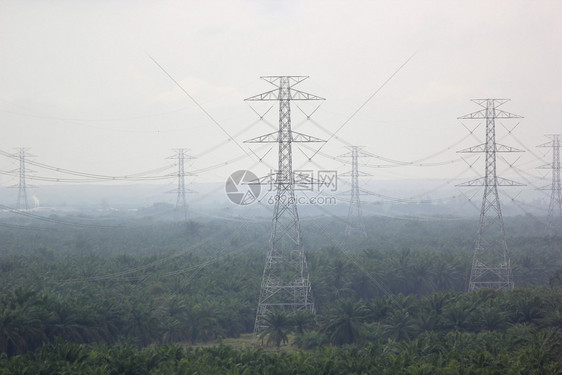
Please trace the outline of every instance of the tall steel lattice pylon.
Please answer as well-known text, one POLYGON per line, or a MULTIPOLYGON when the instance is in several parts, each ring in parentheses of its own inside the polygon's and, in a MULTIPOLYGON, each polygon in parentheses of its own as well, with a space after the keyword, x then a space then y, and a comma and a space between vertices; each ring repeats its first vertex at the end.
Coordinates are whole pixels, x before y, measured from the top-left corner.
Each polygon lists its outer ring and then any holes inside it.
POLYGON ((369 174, 359 171, 358 162, 359 157, 370 157, 372 155, 361 150, 363 147, 355 146, 349 146, 350 152, 339 156, 342 157, 351 157, 352 170, 343 174, 343 176, 351 176, 351 190, 347 193, 351 195, 350 204, 348 212, 347 223, 345 233, 348 237, 356 236, 366 237, 367 235, 363 219, 360 197, 361 191, 359 185, 359 176, 368 176, 369 174))
POLYGON ((496 173, 496 152, 521 152, 521 150, 496 143, 495 134, 495 119, 505 119, 522 118, 520 116, 496 109, 510 99, 475 99, 471 100, 485 109, 458 118, 461 119, 486 119, 486 143, 459 151, 459 153, 485 153, 485 177, 476 179, 462 184, 459 186, 484 186, 484 191, 481 209, 479 226, 469 282, 468 291, 485 288, 513 290, 514 282, 505 235, 503 220, 497 186, 523 186, 517 182, 498 177, 496 173))
POLYGON ((19 168, 13 172, 19 172, 19 180, 18 184, 13 187, 18 187, 18 194, 16 204, 16 210, 29 210, 27 191, 28 186, 26 180, 26 176, 27 172, 29 172, 26 168, 26 158, 33 156, 27 153, 25 148, 19 148, 17 153, 19 161, 19 168))
POLYGON ((325 100, 320 97, 294 89, 293 87, 307 78, 307 76, 266 76, 261 78, 274 85, 276 89, 245 99, 247 101, 279 101, 279 130, 275 132, 251 139, 245 143, 278 143, 278 169, 275 173, 274 180, 274 191, 275 195, 271 234, 269 242, 269 250, 266 258, 259 299, 254 329, 254 340, 265 328, 264 317, 273 310, 294 311, 301 310, 315 312, 306 259, 303 246, 294 188, 294 178, 292 162, 292 142, 323 142, 323 140, 293 131, 291 127, 291 114, 290 103, 294 100, 325 100))
POLYGON ((540 145, 537 147, 549 147, 553 149, 552 154, 552 163, 541 166, 540 169, 552 169, 552 183, 550 188, 551 192, 551 196, 548 213, 547 234, 550 239, 559 236, 562 232, 562 198, 560 172, 560 143, 562 135, 560 134, 552 134, 545 136, 552 141, 540 145))
POLYGON ((183 219, 187 221, 187 208, 186 193, 192 191, 185 188, 185 176, 191 176, 192 174, 185 171, 185 160, 193 159, 195 158, 186 154, 187 149, 182 148, 174 149, 175 154, 167 158, 177 160, 178 171, 176 175, 177 179, 177 188, 168 192, 172 193, 176 193, 176 205, 175 207, 176 213, 180 213, 183 215, 183 219))

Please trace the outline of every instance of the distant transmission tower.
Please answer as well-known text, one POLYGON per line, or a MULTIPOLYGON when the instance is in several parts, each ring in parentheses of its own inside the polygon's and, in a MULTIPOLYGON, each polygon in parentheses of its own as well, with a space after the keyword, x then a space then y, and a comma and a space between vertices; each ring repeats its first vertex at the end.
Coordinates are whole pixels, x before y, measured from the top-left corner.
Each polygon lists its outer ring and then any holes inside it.
POLYGON ((474 99, 473 102, 479 105, 485 109, 458 118, 461 119, 486 119, 486 143, 459 151, 459 153, 485 153, 485 177, 476 179, 462 184, 459 186, 484 186, 484 191, 480 216, 480 221, 468 288, 469 291, 485 288, 513 290, 514 284, 506 240, 497 186, 523 186, 516 182, 496 176, 496 152, 520 152, 522 151, 508 146, 497 144, 495 138, 495 119, 509 119, 522 117, 497 109, 510 99, 474 99))
POLYGON ((350 193, 351 197, 345 234, 349 237, 356 236, 366 237, 367 235, 363 221, 360 197, 361 191, 359 187, 359 176, 368 176, 368 174, 359 171, 358 162, 359 157, 370 157, 372 155, 361 150, 362 147, 356 146, 349 146, 350 152, 339 156, 342 157, 351 157, 352 161, 352 170, 342 175, 351 177, 351 189, 350 193))
POLYGON ((193 174, 185 172, 185 160, 193 159, 195 158, 184 153, 188 150, 183 148, 174 149, 175 154, 167 158, 177 160, 178 171, 177 172, 177 188, 169 192, 177 194, 175 210, 179 212, 183 213, 184 220, 187 220, 187 209, 186 192, 192 192, 185 188, 185 176, 189 176, 193 174))
POLYGON ((551 147, 553 150, 552 163, 544 165, 538 168, 545 169, 552 169, 552 183, 550 188, 551 192, 551 196, 548 214, 547 233, 550 238, 560 235, 562 227, 562 200, 560 172, 560 143, 562 134, 545 135, 552 141, 540 145, 537 147, 551 147))
POLYGON ((291 130, 291 118, 290 101, 295 100, 325 100, 320 97, 296 90, 293 87, 307 78, 306 76, 266 76, 261 78, 274 85, 276 89, 245 99, 247 101, 279 101, 279 130, 272 133, 248 140, 246 143, 278 143, 278 169, 275 174, 274 186, 275 194, 275 199, 269 248, 264 269, 254 329, 254 340, 265 327, 263 319, 268 313, 274 310, 293 311, 301 310, 315 312, 312 296, 306 259, 304 252, 294 190, 294 179, 292 163, 292 142, 323 142, 320 139, 296 132, 291 130))
POLYGON ((29 172, 26 168, 26 157, 32 157, 33 155, 27 153, 25 148, 18 148, 17 153, 19 161, 19 168, 11 172, 19 172, 19 184, 12 186, 18 188, 18 194, 16 204, 16 210, 25 210, 29 209, 27 191, 28 186, 26 182, 26 173, 29 172))

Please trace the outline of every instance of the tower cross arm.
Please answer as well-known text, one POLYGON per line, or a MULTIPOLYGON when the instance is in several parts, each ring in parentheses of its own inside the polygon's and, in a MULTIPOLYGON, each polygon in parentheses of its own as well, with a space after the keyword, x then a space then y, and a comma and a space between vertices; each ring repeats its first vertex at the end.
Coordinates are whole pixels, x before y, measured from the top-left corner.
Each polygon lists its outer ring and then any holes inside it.
MULTIPOLYGON (((193 190, 185 188, 185 189, 182 190, 186 193, 194 194, 197 194, 197 192, 193 190)), ((165 192, 166 193, 172 193, 177 194, 179 191, 181 194, 181 190, 177 189, 173 189, 165 192)))
POLYGON ((290 99, 293 100, 324 100, 326 99, 309 93, 308 93, 298 90, 292 89, 290 91, 290 99))
POLYGON ((553 190, 552 187, 552 185, 548 185, 540 187, 536 190, 547 190, 549 191, 553 190))
MULTIPOLYGON (((487 182, 485 177, 482 177, 456 185, 457 186, 461 187, 482 186, 491 185, 487 182)), ((496 181, 495 186, 527 186, 525 185, 515 181, 499 177, 496 177, 496 181)))
MULTIPOLYGON (((16 173, 20 172, 20 169, 18 168, 7 171, 2 171, 2 174, 7 174, 16 173)), ((25 168, 26 173, 34 173, 37 171, 31 169, 25 168)))
POLYGON ((492 102, 494 107, 497 108, 511 100, 509 99, 471 99, 471 101, 475 103, 484 108, 488 107, 489 103, 492 102))
MULTIPOLYGON (((180 154, 179 157, 183 158, 185 160, 190 160, 197 159, 196 157, 185 154, 180 154)), ((171 159, 176 160, 178 159, 178 155, 177 154, 172 156, 166 157, 166 159, 171 159)))
POLYGON ((457 153, 474 153, 485 152, 485 144, 479 144, 481 145, 474 146, 457 151, 457 153))
POLYGON ((497 177, 497 182, 496 186, 527 186, 524 184, 520 183, 516 181, 511 180, 499 177, 497 177))
POLYGON ((277 131, 275 132, 269 133, 264 135, 249 139, 243 142, 244 143, 277 143, 279 138, 279 132, 277 131))
MULTIPOLYGON (((486 152, 486 144, 482 144, 475 146, 464 149, 457 151, 457 153, 479 153, 486 152)), ((499 144, 496 143, 494 149, 492 149, 493 151, 498 152, 524 152, 523 150, 508 146, 499 144)))
POLYGON ((244 101, 278 101, 279 99, 279 89, 275 89, 270 91, 263 93, 244 99, 244 101))
MULTIPOLYGON (((18 184, 15 184, 6 186, 8 188, 18 188, 21 186, 18 184)), ((26 183, 25 187, 28 188, 36 188, 39 187, 35 185, 31 185, 27 183, 26 183)), ((38 179, 33 179, 36 180, 38 179)))
POLYGON ((282 78, 287 78, 292 86, 294 86, 303 81, 309 78, 309 76, 261 76, 260 78, 268 82, 277 87, 280 87, 280 82, 282 78))
MULTIPOLYGON (((359 149, 357 152, 357 156, 360 157, 377 157, 377 156, 373 154, 359 149)), ((353 152, 350 152, 336 156, 341 158, 344 157, 353 157, 353 152)))
MULTIPOLYGON (((483 119, 488 118, 490 117, 486 109, 482 109, 484 110, 477 111, 457 118, 460 119, 483 119)), ((514 114, 504 111, 496 109, 495 108, 495 113, 493 117, 494 118, 510 119, 513 118, 523 118, 523 116, 518 115, 514 114)))
POLYGON ((538 167, 535 168, 537 169, 554 169, 555 167, 554 168, 554 163, 547 163, 549 164, 545 164, 538 167))
POLYGON ((551 141, 537 146, 535 147, 557 147, 556 143, 554 142, 556 141, 551 141))
POLYGON ((246 101, 277 101, 282 99, 295 100, 324 100, 326 99, 312 94, 290 88, 288 98, 282 97, 281 98, 280 89, 276 89, 260 94, 244 99, 246 101))
MULTIPOLYGON (((360 177, 363 176, 372 176, 372 174, 366 173, 361 171, 357 171, 359 172, 356 172, 356 175, 360 177)), ((341 174, 341 176, 347 177, 354 176, 353 171, 349 171, 341 174)))
MULTIPOLYGON (((280 132, 276 131, 244 141, 244 143, 279 143, 279 133, 280 132)), ((325 142, 325 140, 294 131, 291 131, 291 142, 325 142)))
POLYGON ((463 187, 480 186, 484 186, 485 184, 485 178, 481 177, 476 179, 461 183, 455 186, 463 187))
POLYGON ((522 116, 504 111, 502 110, 497 110, 496 108, 495 113, 495 118, 503 118, 507 119, 516 118, 523 118, 523 116, 522 116))
POLYGON ((498 152, 524 152, 524 150, 518 149, 513 147, 500 144, 498 144, 496 143, 495 151, 498 152))
POLYGON ((298 132, 293 131, 291 132, 292 136, 292 142, 326 142, 325 140, 298 132))
POLYGON ((486 118, 486 110, 481 110, 462 116, 461 116, 456 119, 479 119, 486 118))

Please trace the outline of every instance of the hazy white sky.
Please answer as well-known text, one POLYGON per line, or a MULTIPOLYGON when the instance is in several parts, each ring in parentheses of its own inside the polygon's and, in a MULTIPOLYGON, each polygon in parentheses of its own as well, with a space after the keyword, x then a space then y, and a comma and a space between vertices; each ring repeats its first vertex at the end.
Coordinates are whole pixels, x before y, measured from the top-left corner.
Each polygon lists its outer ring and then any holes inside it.
MULTIPOLYGON (((339 128, 364 101, 412 55, 412 59, 337 135, 347 143, 362 145, 368 152, 399 160, 416 160, 454 146, 429 161, 457 159, 456 150, 479 143, 474 137, 456 144, 467 132, 456 118, 479 109, 470 98, 512 98, 502 109, 525 116, 514 133, 528 148, 546 142, 545 133, 562 133, 562 3, 558 1, 215 1, 51 1, 1 0, 0 5, 0 150, 13 151, 17 147, 29 147, 37 161, 63 168, 106 175, 125 175, 166 165, 173 148, 182 147, 199 156, 189 167, 198 170, 244 154, 147 56, 152 56, 239 142, 271 131, 277 123, 277 107, 269 112, 268 122, 261 122, 243 99, 273 88, 258 77, 262 75, 307 75, 311 77, 297 88, 327 98, 309 122, 293 104, 293 124, 297 130, 322 138, 330 137, 314 123, 332 132, 339 128)), ((371 170, 373 178, 416 177, 451 177, 467 166, 463 162, 446 166, 371 170)), ((255 167, 255 159, 244 158, 225 167, 198 174, 196 181, 224 181, 231 171, 244 168, 267 170, 267 166, 255 167)), ((304 153, 295 149, 296 167, 346 169, 340 164, 317 155, 314 164, 304 164, 304 153)), ((344 143, 333 138, 322 151, 336 156, 345 152, 344 143)), ((540 162, 527 153, 518 163, 533 173, 540 162)), ((502 128, 498 128, 498 138, 505 144, 520 147, 502 128)), ((14 169, 15 161, 0 156, 0 169, 14 169)), ((316 102, 299 103, 303 111, 314 111, 316 102)), ((271 104, 255 103, 255 110, 265 112, 271 104)), ((250 146, 260 157, 269 149, 250 146)), ((265 158, 275 166, 276 149, 265 158)), ((6 184, 14 180, 2 175, 0 182, 6 184)), ((475 133, 483 141, 483 125, 475 133)), ((476 177, 476 173, 466 173, 465 178, 476 177)))

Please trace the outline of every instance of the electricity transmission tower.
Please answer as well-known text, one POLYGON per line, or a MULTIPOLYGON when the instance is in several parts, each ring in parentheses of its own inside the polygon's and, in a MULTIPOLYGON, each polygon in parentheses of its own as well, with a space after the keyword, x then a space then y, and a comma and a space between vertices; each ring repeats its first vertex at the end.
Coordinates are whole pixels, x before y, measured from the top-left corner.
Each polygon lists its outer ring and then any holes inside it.
POLYGON ((268 313, 274 310, 293 311, 301 310, 315 312, 312 296, 306 259, 304 252, 298 213, 296 204, 294 186, 295 182, 292 163, 292 142, 324 142, 317 138, 293 131, 291 127, 291 112, 290 103, 294 100, 325 100, 320 97, 294 89, 294 86, 306 79, 308 76, 265 76, 261 78, 275 86, 273 90, 245 99, 247 101, 279 101, 279 127, 278 131, 248 140, 245 143, 278 143, 278 169, 275 173, 274 180, 274 189, 275 197, 269 248, 264 269, 254 329, 254 339, 265 329, 264 318, 268 313))
POLYGON ((13 186, 18 188, 18 194, 16 204, 16 209, 20 210, 24 209, 25 210, 29 209, 27 191, 28 186, 26 182, 26 173, 30 171, 26 169, 26 157, 32 157, 33 155, 27 153, 25 148, 17 148, 17 154, 19 162, 19 168, 11 172, 19 172, 19 180, 18 184, 13 186))
POLYGON ((548 215, 547 232, 549 237, 552 238, 560 234, 562 227, 562 199, 560 173, 560 148, 561 134, 546 135, 546 137, 552 140, 537 147, 549 147, 553 149, 552 163, 541 166, 540 169, 552 169, 552 183, 550 188, 551 192, 551 197, 549 207, 548 215))
POLYGON ((505 119, 522 118, 520 116, 497 109, 510 99, 474 99, 473 102, 485 109, 458 118, 460 119, 486 119, 486 140, 484 144, 479 145, 458 151, 460 153, 485 153, 485 177, 466 182, 459 186, 484 186, 484 191, 480 215, 479 229, 473 258, 468 290, 470 291, 484 288, 513 290, 514 284, 506 240, 497 186, 523 186, 517 182, 498 177, 496 173, 496 152, 521 152, 521 150, 496 143, 495 134, 495 119, 505 119))
POLYGON ((176 200, 176 204, 175 208, 176 212, 182 212, 184 220, 187 220, 187 211, 186 192, 193 192, 185 188, 185 176, 191 176, 192 174, 188 172, 185 172, 185 160, 193 159, 195 158, 184 153, 188 150, 183 148, 174 149, 175 153, 173 156, 168 157, 168 159, 173 159, 177 160, 178 171, 176 176, 177 178, 177 188, 168 192, 172 193, 176 193, 177 197, 176 200))
POLYGON ((363 221, 360 197, 361 191, 359 187, 359 176, 368 176, 369 174, 359 171, 358 162, 359 157, 370 157, 372 155, 361 150, 362 147, 356 146, 349 146, 350 152, 339 156, 342 157, 351 157, 352 170, 343 174, 343 176, 351 176, 351 191, 349 192, 351 196, 350 204, 348 214, 347 224, 345 232, 346 236, 357 236, 366 237, 367 235, 363 221))

